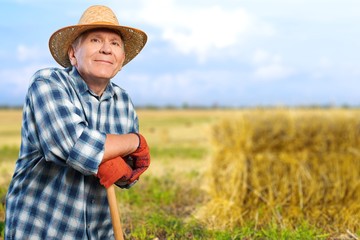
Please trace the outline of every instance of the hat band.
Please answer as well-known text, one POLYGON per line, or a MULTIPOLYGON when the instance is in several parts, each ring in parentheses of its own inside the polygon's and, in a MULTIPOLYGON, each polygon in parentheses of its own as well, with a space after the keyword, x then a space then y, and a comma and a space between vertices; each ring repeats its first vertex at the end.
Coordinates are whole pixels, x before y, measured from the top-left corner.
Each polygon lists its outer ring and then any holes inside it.
POLYGON ((82 26, 87 25, 109 25, 119 27, 119 25, 114 23, 109 22, 105 22, 101 21, 100 22, 96 22, 81 24, 79 22, 79 25, 84 25, 82 26))

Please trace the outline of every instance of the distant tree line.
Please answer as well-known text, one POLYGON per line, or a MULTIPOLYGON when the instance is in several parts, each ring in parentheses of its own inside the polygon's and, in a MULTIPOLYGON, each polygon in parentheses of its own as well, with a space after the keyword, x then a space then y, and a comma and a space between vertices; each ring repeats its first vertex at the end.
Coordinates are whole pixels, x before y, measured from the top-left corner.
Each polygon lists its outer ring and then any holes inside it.
MULTIPOLYGON (((331 109, 335 108, 339 109, 359 109, 360 105, 347 105, 349 104, 337 105, 328 104, 320 105, 316 104, 306 105, 290 105, 292 106, 284 105, 268 105, 246 106, 230 106, 214 104, 210 105, 193 105, 185 103, 179 106, 168 104, 170 105, 157 106, 159 105, 140 105, 134 106, 138 109, 157 110, 165 109, 163 110, 180 109, 207 109, 205 110, 214 109, 265 109, 274 108, 307 109, 331 109)), ((24 107, 21 105, 0 105, 0 109, 4 110, 9 109, 21 109, 24 107)))

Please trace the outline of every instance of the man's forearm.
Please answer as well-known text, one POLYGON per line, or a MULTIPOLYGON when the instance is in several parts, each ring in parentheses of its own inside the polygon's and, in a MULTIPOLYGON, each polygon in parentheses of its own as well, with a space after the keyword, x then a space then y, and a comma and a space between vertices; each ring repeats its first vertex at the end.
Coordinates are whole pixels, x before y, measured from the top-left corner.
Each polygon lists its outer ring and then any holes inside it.
POLYGON ((105 145, 104 154, 102 161, 106 161, 113 158, 120 156, 123 157, 128 155, 134 152, 137 148, 139 144, 139 139, 137 135, 135 134, 107 134, 106 137, 105 145))

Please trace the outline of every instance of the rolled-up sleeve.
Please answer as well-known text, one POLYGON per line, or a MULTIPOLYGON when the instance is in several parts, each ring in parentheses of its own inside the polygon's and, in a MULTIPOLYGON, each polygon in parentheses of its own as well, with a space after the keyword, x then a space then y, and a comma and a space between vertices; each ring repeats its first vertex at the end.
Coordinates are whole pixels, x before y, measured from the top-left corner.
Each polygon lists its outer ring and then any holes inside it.
POLYGON ((30 95, 29 112, 35 120, 30 122, 35 125, 28 129, 33 129, 37 134, 30 134, 38 137, 39 151, 42 151, 46 161, 50 161, 62 165, 67 165, 81 172, 86 175, 95 174, 102 159, 104 152, 104 145, 107 134, 90 127, 86 119, 86 115, 81 105, 73 103, 74 94, 70 93, 68 88, 64 87, 62 82, 46 79, 36 79, 30 86, 28 95, 30 95))

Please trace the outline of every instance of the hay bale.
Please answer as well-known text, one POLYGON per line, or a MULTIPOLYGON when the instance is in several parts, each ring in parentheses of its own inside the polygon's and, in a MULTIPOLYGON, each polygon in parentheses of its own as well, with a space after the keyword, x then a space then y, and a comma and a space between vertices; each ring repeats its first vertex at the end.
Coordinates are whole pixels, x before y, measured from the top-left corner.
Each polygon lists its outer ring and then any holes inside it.
POLYGON ((253 111, 245 112, 239 119, 226 119, 213 126, 212 137, 214 154, 209 172, 209 194, 211 199, 197 214, 210 225, 220 228, 229 228, 251 224, 261 226, 276 223, 284 227, 294 227, 298 224, 305 221, 322 228, 333 230, 360 229, 360 113, 354 110, 342 111, 324 110, 304 111, 271 110, 267 111, 253 111))

